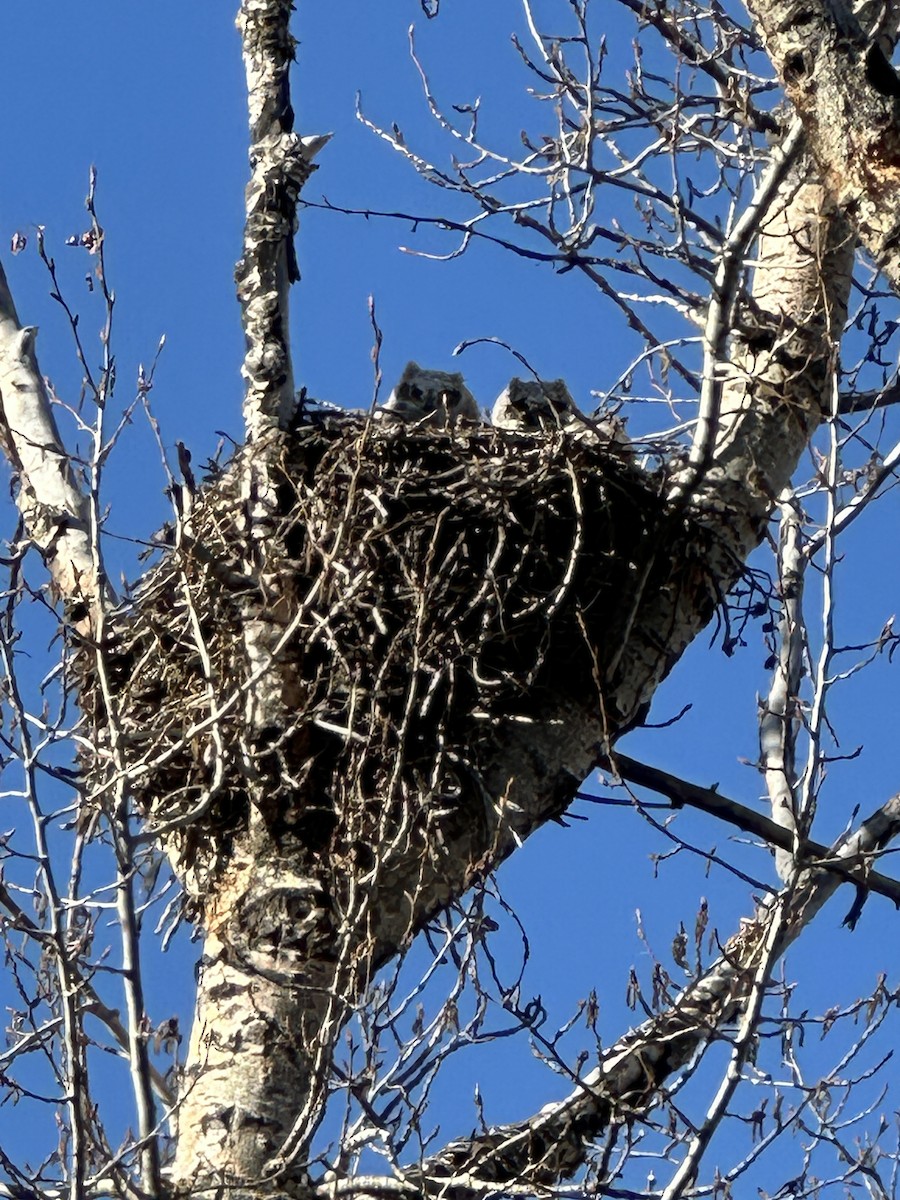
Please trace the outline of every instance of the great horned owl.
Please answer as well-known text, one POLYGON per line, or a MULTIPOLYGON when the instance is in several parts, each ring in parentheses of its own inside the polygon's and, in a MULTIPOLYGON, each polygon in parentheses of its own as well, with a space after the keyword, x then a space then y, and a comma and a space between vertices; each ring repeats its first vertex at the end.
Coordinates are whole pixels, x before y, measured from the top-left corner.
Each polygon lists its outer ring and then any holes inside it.
POLYGON ((585 419, 577 409, 563 379, 550 381, 524 380, 514 377, 495 402, 491 415, 492 424, 497 428, 525 432, 548 432, 576 425, 584 425, 585 419))
POLYGON ((477 421, 481 419, 476 401, 465 385, 462 374, 423 369, 412 361, 407 364, 399 381, 382 407, 376 411, 376 417, 426 424, 439 428, 446 428, 462 418, 477 421))
POLYGON ((543 433, 561 430, 580 439, 584 438, 604 442, 615 442, 623 446, 629 444, 622 419, 614 416, 606 416, 599 419, 588 418, 577 408, 564 380, 523 380, 514 377, 495 402, 490 419, 496 428, 527 433, 543 433))

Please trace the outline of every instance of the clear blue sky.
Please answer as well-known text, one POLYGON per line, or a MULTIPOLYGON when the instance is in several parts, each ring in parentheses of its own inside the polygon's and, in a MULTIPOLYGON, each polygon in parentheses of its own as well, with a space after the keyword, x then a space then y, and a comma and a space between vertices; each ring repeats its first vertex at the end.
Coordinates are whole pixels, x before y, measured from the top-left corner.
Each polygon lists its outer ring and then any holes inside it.
MULTIPOLYGON (((86 226, 83 205, 90 164, 99 170, 98 202, 117 301, 118 404, 130 402, 138 363, 151 361, 161 334, 167 337, 152 401, 169 449, 182 439, 200 461, 215 449, 219 429, 239 439, 242 341, 231 272, 240 250, 246 143, 242 68, 232 8, 221 0, 96 0, 88 7, 39 0, 5 0, 0 55, 5 130, 0 191, 0 250, 23 322, 40 325, 38 348, 43 369, 66 399, 77 399, 79 374, 61 312, 47 299, 48 281, 34 252, 34 226, 41 225, 84 333, 100 320, 99 299, 84 286, 93 261, 63 241, 86 226), (27 251, 14 259, 5 250, 15 230, 30 237, 27 251)), ((497 336, 523 351, 545 377, 564 376, 582 406, 618 376, 638 344, 585 281, 478 246, 460 260, 438 264, 398 252, 400 243, 450 250, 453 246, 402 224, 313 212, 303 214, 298 250, 304 280, 295 291, 293 321, 296 378, 316 396, 351 407, 368 407, 372 394, 371 333, 366 300, 373 295, 385 339, 382 363, 388 388, 409 357, 431 367, 462 370, 480 403, 487 407, 518 367, 498 346, 477 347, 455 360, 451 351, 466 338, 497 336)), ((356 92, 371 119, 400 126, 409 142, 445 166, 452 146, 430 123, 406 40, 410 22, 439 99, 447 106, 482 98, 484 130, 515 153, 521 128, 546 129, 509 35, 523 26, 514 0, 444 0, 439 20, 427 23, 416 0, 303 0, 294 23, 300 45, 293 94, 300 132, 335 132, 305 195, 345 205, 435 214, 445 202, 354 118, 356 92)), ((542 831, 501 874, 503 889, 522 914, 531 937, 530 985, 560 1023, 592 986, 601 994, 603 1038, 611 1042, 632 1020, 622 1007, 628 966, 648 962, 634 934, 636 906, 662 959, 681 919, 691 928, 700 896, 708 895, 723 938, 749 906, 748 888, 684 855, 664 867, 656 883, 648 854, 670 845, 627 811, 580 808, 590 822, 542 831)), ((702 636, 659 695, 651 719, 662 722, 690 700, 692 712, 673 729, 635 735, 626 751, 753 804, 761 788, 758 774, 738 759, 756 759, 755 692, 766 688, 764 640, 758 626, 749 630, 747 648, 728 660, 702 636)), ((856 802, 867 813, 897 788, 895 680, 886 663, 847 685, 835 709, 845 750, 867 740, 862 761, 834 766, 827 828, 841 829, 856 802)), ((879 952, 894 913, 874 897, 855 936, 836 928, 851 898, 847 893, 823 915, 807 949, 789 959, 814 1005, 844 1002, 871 988, 878 969, 894 967, 879 952), (841 977, 824 979, 816 964, 835 954, 842 955, 841 977)), ((839 612, 844 642, 874 637, 897 604, 896 498, 848 540, 839 612)), ((137 418, 110 467, 111 530, 136 537, 151 534, 168 516, 163 479, 148 430, 137 418)), ((443 1113, 449 1134, 471 1127, 471 1082, 480 1079, 489 1120, 519 1116, 563 1089, 519 1044, 502 1048, 503 1080, 492 1087, 474 1054, 454 1082, 466 1102, 443 1113)), ((191 993, 190 955, 183 951, 150 972, 155 1021, 191 993)), ((678 833, 725 852, 727 835, 705 818, 685 814, 678 819, 678 833)), ((612 0, 606 4, 611 55, 627 51, 632 26, 612 0)), ((740 857, 749 870, 773 878, 767 856, 750 850, 740 857)), ((121 553, 122 569, 133 570, 128 550, 121 553)))

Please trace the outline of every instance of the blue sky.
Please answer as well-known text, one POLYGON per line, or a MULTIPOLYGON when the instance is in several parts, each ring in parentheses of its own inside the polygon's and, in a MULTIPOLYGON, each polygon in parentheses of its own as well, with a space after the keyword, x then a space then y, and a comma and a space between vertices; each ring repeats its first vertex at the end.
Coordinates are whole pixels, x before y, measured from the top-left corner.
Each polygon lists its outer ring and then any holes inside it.
MULTIPOLYGON (((98 296, 84 285, 93 260, 63 242, 82 230, 89 166, 99 171, 98 203, 117 303, 115 339, 121 407, 129 403, 139 362, 150 363, 162 334, 167 338, 152 399, 169 451, 180 438, 200 461, 215 450, 219 430, 239 439, 242 341, 231 272, 240 251, 246 144, 242 70, 231 5, 218 0, 94 0, 89 9, 39 0, 5 0, 0 60, 6 133, 0 182, 0 250, 23 322, 39 325, 41 366, 64 398, 77 399, 79 374, 62 314, 47 298, 48 280, 34 252, 34 226, 41 225, 84 333, 101 320, 98 296), (29 236, 28 250, 14 259, 5 250, 15 230, 29 236)), ((487 407, 518 367, 498 346, 479 346, 454 360, 452 350, 464 339, 496 336, 523 351, 545 377, 564 376, 582 406, 622 371, 638 346, 586 281, 481 246, 449 264, 427 261, 398 251, 399 244, 453 247, 400 223, 309 210, 303 214, 298 250, 304 280, 295 291, 292 325, 296 378, 312 395, 351 407, 368 407, 373 387, 368 297, 373 295, 385 339, 382 364, 388 389, 409 358, 435 368, 461 370, 480 403, 487 407)), ((444 0, 439 20, 427 22, 415 0, 303 0, 294 25, 299 42, 293 97, 301 132, 335 132, 305 195, 348 206, 437 214, 446 201, 355 119, 356 92, 367 115, 389 128, 394 121, 423 152, 446 164, 449 144, 430 123, 407 45, 410 22, 439 100, 447 106, 482 98, 484 129, 513 152, 522 128, 541 129, 541 113, 509 36, 522 22, 513 0, 444 0)), ((701 896, 710 896, 723 938, 749 906, 747 887, 682 855, 654 878, 649 854, 669 847, 630 812, 580 807, 590 821, 543 831, 501 872, 501 885, 525 918, 532 944, 531 984, 560 1023, 593 986, 601 993, 604 1039, 610 1042, 632 1019, 622 1005, 628 966, 648 959, 634 935, 636 906, 662 959, 680 919, 690 924, 701 896)), ((692 712, 672 729, 637 734, 625 750, 753 804, 761 788, 758 774, 738 759, 756 759, 755 693, 767 687, 763 638, 757 626, 748 633, 748 648, 728 660, 702 636, 658 696, 652 719, 663 722, 690 700, 692 712)), ((847 748, 867 737, 862 761, 834 766, 828 827, 840 830, 857 801, 867 813, 896 788, 893 670, 884 663, 847 685, 835 708, 847 748)), ((893 916, 886 902, 874 897, 855 936, 836 929, 850 896, 824 914, 807 950, 790 959, 815 1003, 837 1002, 870 988, 880 967, 878 926, 893 916), (839 980, 824 981, 816 965, 837 946, 845 966, 839 980)), ((848 540, 839 613, 847 643, 874 636, 897 605, 896 499, 892 498, 848 540)), ((136 418, 109 467, 110 530, 143 538, 166 520, 165 484, 147 427, 136 418)), ((479 1077, 494 1119, 521 1115, 562 1088, 520 1045, 503 1059, 506 1082, 492 1091, 477 1066, 454 1083, 465 1095, 479 1077)), ((154 1019, 168 1015, 173 990, 183 1008, 191 988, 190 953, 184 948, 150 974, 154 1019)), ((676 825, 682 835, 724 850, 726 834, 704 817, 683 814, 676 825)), ((627 53, 632 28, 611 0, 605 3, 611 55, 627 53)), ((735 851, 765 880, 773 876, 763 851, 735 851)), ((455 1113, 447 1100, 448 1133, 469 1127, 472 1112, 455 1113)), ((110 552, 128 573, 135 569, 130 549, 110 552)), ((554 16, 560 9, 548 0, 537 9, 554 16)))

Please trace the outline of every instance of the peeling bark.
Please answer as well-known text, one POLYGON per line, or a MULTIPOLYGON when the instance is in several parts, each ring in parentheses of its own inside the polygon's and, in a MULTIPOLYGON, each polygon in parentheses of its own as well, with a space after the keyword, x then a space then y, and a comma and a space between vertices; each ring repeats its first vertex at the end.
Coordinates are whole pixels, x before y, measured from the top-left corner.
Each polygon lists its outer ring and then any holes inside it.
POLYGON ((327 138, 298 136, 294 131, 294 114, 290 97, 289 75, 295 44, 289 26, 293 4, 288 0, 243 0, 237 22, 242 39, 249 108, 251 177, 246 190, 246 218, 243 255, 237 266, 236 277, 247 346, 242 372, 245 380, 244 420, 248 440, 255 440, 272 428, 285 429, 294 412, 295 399, 289 337, 289 290, 299 277, 293 242, 297 229, 297 197, 314 168, 312 160, 327 138))
POLYGON ((749 0, 748 8, 756 20, 774 66, 805 125, 810 149, 820 170, 823 185, 895 288, 900 285, 900 80, 887 59, 899 19, 892 6, 870 4, 853 8, 840 0, 749 0))
POLYGON ((216 908, 210 912, 198 984, 198 1005, 188 1050, 188 1070, 177 1119, 177 1151, 172 1173, 177 1189, 187 1195, 209 1190, 239 1197, 259 1194, 274 1174, 273 1165, 298 1119, 305 1113, 311 1124, 323 1098, 322 1083, 337 1029, 348 1016, 334 962, 317 961, 310 948, 333 940, 328 911, 317 902, 321 893, 316 880, 298 876, 291 863, 266 861, 266 868, 239 854, 215 898, 216 908))

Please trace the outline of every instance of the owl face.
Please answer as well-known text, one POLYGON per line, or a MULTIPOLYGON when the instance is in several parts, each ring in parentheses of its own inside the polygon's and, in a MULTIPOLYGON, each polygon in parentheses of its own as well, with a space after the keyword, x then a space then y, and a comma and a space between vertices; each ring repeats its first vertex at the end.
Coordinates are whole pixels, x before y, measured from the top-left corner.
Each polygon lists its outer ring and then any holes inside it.
POLYGON ((616 445, 620 450, 628 449, 630 445, 623 420, 615 414, 588 418, 576 407, 564 380, 524 380, 513 378, 495 402, 491 415, 492 424, 499 429, 529 434, 546 434, 561 431, 580 443, 616 445))
POLYGON ((392 419, 412 423, 423 423, 438 428, 447 428, 462 419, 480 421, 480 414, 476 401, 465 385, 462 374, 422 369, 414 362, 409 362, 385 404, 375 412, 378 419, 392 419))
POLYGON ((492 424, 497 428, 525 432, 550 432, 582 423, 585 419, 576 407, 564 380, 542 381, 513 378, 495 402, 491 415, 492 424))

